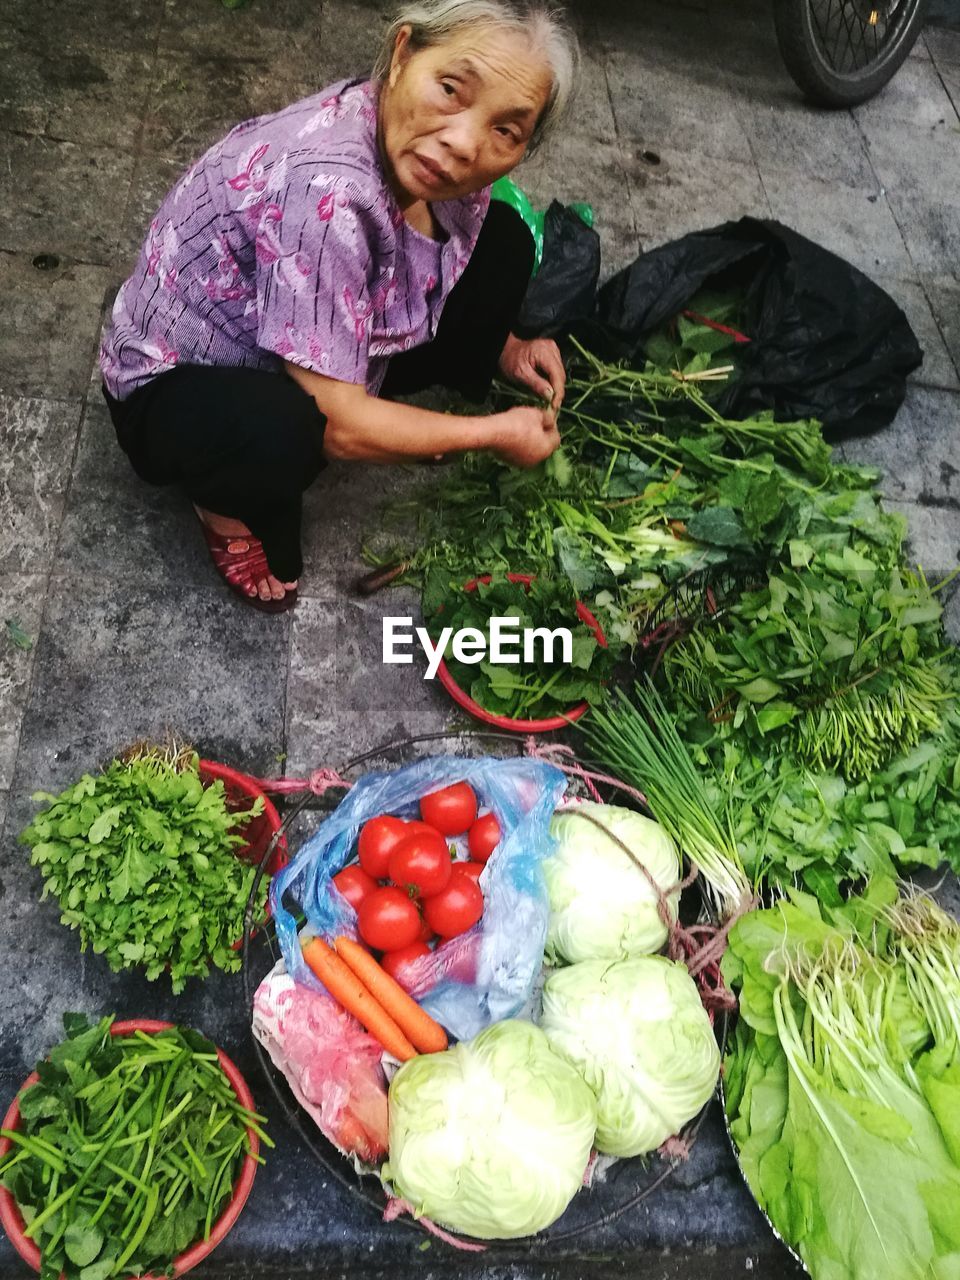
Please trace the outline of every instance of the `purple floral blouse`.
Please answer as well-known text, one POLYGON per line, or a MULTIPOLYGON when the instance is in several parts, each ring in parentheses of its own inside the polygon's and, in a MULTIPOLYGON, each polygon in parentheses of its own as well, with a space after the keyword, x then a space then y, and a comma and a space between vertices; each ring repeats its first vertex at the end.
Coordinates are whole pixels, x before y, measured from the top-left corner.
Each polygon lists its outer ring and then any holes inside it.
POLYGON ((100 362, 106 389, 121 401, 139 386, 179 363, 280 369, 284 360, 339 380, 365 385, 373 395, 379 390, 389 357, 433 338, 447 296, 468 262, 489 204, 489 190, 432 206, 446 239, 440 242, 418 233, 405 221, 386 182, 377 145, 376 88, 369 82, 344 81, 276 113, 241 123, 197 161, 165 199, 151 225, 133 274, 121 287, 101 343, 100 362))

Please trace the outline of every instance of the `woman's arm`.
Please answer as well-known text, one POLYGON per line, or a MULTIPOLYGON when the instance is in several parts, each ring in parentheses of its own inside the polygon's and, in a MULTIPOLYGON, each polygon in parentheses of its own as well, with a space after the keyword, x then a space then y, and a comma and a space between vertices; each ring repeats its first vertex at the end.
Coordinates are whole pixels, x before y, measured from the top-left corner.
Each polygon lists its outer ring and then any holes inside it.
POLYGON ((530 468, 550 456, 561 443, 552 410, 521 406, 490 416, 461 416, 439 413, 370 396, 363 386, 328 378, 285 361, 286 371, 315 401, 327 420, 324 437, 324 450, 329 458, 387 463, 466 450, 489 449, 511 464, 530 468))

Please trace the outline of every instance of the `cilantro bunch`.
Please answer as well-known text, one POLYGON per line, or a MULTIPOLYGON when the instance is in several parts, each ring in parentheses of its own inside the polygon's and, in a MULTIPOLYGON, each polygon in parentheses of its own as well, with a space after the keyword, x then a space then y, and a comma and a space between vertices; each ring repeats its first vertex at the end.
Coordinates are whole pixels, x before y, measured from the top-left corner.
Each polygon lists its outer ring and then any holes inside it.
MULTIPOLYGON (((82 946, 104 955, 113 971, 141 964, 152 981, 168 968, 174 993, 182 991, 188 976, 206 976, 210 964, 229 972, 240 969, 240 957, 232 945, 242 936, 244 912, 256 868, 237 859, 234 850, 245 842, 241 828, 262 809, 262 800, 245 812, 230 812, 221 780, 204 787, 195 754, 178 755, 156 750, 113 762, 98 775, 85 775, 58 796, 40 792, 33 799, 47 804, 19 837, 32 848, 31 861, 43 874, 43 899, 52 893, 61 906, 61 922, 79 931, 82 946)), ((263 910, 268 885, 263 881, 258 909, 263 910)))
POLYGON ((273 1145, 259 1126, 264 1118, 244 1109, 219 1063, 215 1047, 198 1033, 183 1028, 110 1036, 111 1016, 91 1026, 85 1016, 67 1013, 63 1016, 67 1035, 36 1068, 41 1079, 19 1097, 21 1127, 4 1133, 14 1144, 0 1164, 0 1177, 19 1207, 26 1224, 25 1233, 41 1250, 41 1280, 102 1280, 144 1273, 169 1275, 174 1258, 194 1243, 207 1238, 230 1197, 243 1158, 250 1149, 249 1128, 268 1146, 273 1145))

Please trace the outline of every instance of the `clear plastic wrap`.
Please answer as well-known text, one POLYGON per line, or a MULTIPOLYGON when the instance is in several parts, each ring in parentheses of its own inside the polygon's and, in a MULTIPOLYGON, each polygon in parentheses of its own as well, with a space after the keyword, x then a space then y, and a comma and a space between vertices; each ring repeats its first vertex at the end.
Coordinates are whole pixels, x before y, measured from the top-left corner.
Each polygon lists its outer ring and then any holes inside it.
POLYGON ((565 792, 565 776, 552 765, 528 759, 431 757, 391 773, 371 773, 363 777, 271 885, 271 905, 286 969, 299 983, 316 991, 324 990, 302 959, 295 911, 305 914, 309 932, 331 939, 341 934, 356 936, 356 914, 332 883, 332 877, 353 859, 358 831, 367 819, 385 812, 407 818, 418 817, 420 797, 457 781, 467 781, 476 792, 481 809, 493 811, 504 835, 480 878, 485 901, 483 917, 471 931, 442 945, 408 969, 405 981, 420 1004, 457 1039, 468 1039, 494 1022, 513 1016, 526 1003, 541 967, 548 920, 548 904, 541 863, 555 847, 549 832, 550 818, 565 792))

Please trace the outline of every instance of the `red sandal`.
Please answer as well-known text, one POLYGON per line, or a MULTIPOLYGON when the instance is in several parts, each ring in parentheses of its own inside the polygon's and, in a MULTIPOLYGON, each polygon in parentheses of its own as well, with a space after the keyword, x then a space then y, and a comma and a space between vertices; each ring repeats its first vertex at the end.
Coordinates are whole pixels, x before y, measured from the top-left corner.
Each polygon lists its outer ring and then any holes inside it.
POLYGON ((282 598, 263 600, 258 594, 258 583, 271 572, 260 540, 250 535, 232 537, 215 532, 198 514, 198 519, 215 567, 231 591, 247 604, 263 612, 277 614, 288 610, 297 602, 298 589, 287 590, 282 598), (248 593, 252 586, 254 594, 248 593))

